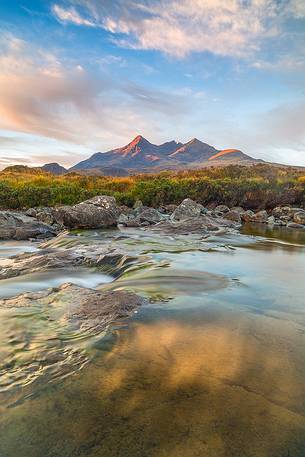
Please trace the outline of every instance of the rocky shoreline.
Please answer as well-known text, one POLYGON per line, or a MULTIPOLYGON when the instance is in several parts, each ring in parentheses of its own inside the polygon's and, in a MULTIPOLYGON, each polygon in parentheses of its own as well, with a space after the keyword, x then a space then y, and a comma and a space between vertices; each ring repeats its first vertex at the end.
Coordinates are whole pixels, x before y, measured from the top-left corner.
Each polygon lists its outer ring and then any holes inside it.
MULTIPOLYGON (((305 230, 305 210, 301 208, 283 207, 276 207, 269 213, 264 210, 255 212, 238 207, 230 208, 221 204, 210 210, 190 199, 185 199, 179 206, 169 205, 158 209, 146 207, 139 201, 131 208, 118 206, 114 198, 107 196, 99 196, 72 206, 65 206, 57 208, 33 208, 22 213, 7 211, 0 211, 0 240, 45 240, 53 237, 55 241, 41 243, 37 251, 14 256, 6 259, 0 259, 0 281, 32 273, 69 268, 75 269, 81 267, 96 268, 111 274, 113 278, 118 277, 131 265, 149 261, 145 256, 138 257, 121 251, 116 243, 101 245, 95 242, 84 245, 77 243, 68 247, 61 247, 61 243, 65 243, 68 237, 77 239, 68 233, 72 230, 116 228, 117 227, 138 228, 145 231, 150 230, 166 236, 197 234, 201 239, 239 230, 243 223, 252 222, 277 226, 285 226, 292 229, 305 230)), ((143 299, 129 291, 106 291, 102 293, 98 290, 83 288, 69 284, 56 289, 48 289, 38 293, 22 294, 10 299, 0 300, 0 307, 15 306, 27 306, 31 303, 39 306, 58 299, 64 299, 67 306, 67 313, 70 313, 72 304, 77 304, 75 315, 81 325, 88 325, 88 319, 95 328, 104 329, 117 318, 129 315, 136 307, 143 303, 143 299)))
POLYGON ((211 232, 230 229, 237 229, 244 223, 262 223, 277 226, 285 226, 292 229, 305 230, 305 209, 287 206, 276 207, 271 211, 262 210, 257 212, 239 207, 230 207, 223 205, 219 205, 214 208, 207 208, 186 197, 180 205, 168 205, 157 209, 144 206, 140 200, 132 208, 117 205, 114 197, 104 196, 98 196, 72 206, 68 206, 40 208, 31 208, 24 212, 0 211, 0 240, 7 240, 11 239, 18 240, 43 239, 57 236, 62 230, 89 229, 100 229, 118 226, 149 228, 166 233, 186 233, 200 232, 207 235, 211 232))

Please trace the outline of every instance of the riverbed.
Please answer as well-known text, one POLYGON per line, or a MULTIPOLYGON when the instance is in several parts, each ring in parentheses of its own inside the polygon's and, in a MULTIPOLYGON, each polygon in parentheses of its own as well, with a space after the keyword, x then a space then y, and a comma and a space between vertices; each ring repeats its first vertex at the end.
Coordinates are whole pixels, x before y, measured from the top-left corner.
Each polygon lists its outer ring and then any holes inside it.
MULTIPOLYGON (((118 275, 110 270, 84 268, 38 273, 0 281, 0 297, 9 297, 25 291, 35 291, 69 282, 102 290, 130 290, 147 298, 147 304, 137 310, 132 317, 114 323, 108 330, 101 333, 84 334, 69 327, 62 318, 65 302, 53 309, 31 308, 0 309, 0 457, 305 457, 305 233, 283 228, 271 228, 262 224, 243 226, 241 232, 206 238, 198 236, 166 236, 138 229, 80 232, 60 241, 60 247, 97 242, 103 245, 111 244, 140 259, 131 264, 118 275)), ((0 243, 0 256, 4 257, 39 249, 38 243, 0 243)))

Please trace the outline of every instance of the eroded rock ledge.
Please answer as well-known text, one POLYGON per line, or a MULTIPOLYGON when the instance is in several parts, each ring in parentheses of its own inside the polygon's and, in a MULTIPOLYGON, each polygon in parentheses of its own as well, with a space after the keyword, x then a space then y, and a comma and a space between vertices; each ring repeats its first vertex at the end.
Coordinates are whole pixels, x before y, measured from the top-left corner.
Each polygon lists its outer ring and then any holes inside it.
POLYGON ((88 331, 100 332, 107 328, 108 325, 118 319, 131 315, 134 310, 145 303, 145 299, 131 292, 125 291, 111 291, 101 292, 93 289, 85 288, 72 284, 68 283, 56 288, 52 288, 36 293, 24 293, 14 297, 0 300, 0 307, 22 307, 41 306, 43 307, 54 306, 58 303, 65 303, 65 312, 63 318, 70 324, 82 330, 88 331))

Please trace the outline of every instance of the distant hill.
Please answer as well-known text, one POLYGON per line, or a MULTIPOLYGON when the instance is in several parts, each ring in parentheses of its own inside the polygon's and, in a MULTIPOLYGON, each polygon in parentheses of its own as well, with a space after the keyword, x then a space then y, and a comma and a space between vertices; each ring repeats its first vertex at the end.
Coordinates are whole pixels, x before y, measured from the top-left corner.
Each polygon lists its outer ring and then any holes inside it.
POLYGON ((55 175, 62 175, 66 173, 67 173, 68 170, 62 166, 57 163, 49 163, 44 165, 40 168, 44 171, 51 173, 55 175))
POLYGON ((105 152, 99 152, 70 168, 68 172, 80 172, 86 174, 100 174, 117 175, 118 171, 122 177, 122 170, 127 170, 127 174, 138 172, 155 172, 168 169, 172 170, 195 169, 213 165, 218 166, 224 165, 228 163, 239 164, 251 164, 259 161, 236 149, 219 150, 195 138, 184 144, 175 141, 171 141, 158 145, 153 144, 140 135, 137 135, 130 143, 125 146, 105 152))

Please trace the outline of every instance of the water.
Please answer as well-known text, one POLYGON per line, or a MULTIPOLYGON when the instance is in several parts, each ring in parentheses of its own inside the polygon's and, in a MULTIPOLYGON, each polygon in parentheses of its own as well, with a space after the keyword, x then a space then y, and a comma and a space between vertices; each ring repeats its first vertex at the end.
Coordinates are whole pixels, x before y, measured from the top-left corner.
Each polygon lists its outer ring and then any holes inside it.
MULTIPOLYGON (((131 318, 118 322, 102 334, 84 335, 68 327, 61 318, 65 304, 60 304, 54 309, 1 309, 0 314, 0 358, 2 362, 0 404, 0 457, 7 457, 191 457, 195 456, 214 457, 305 457, 305 234, 285 229, 270 230, 261 225, 243 227, 243 234, 233 234, 207 240, 194 237, 166 237, 137 230, 126 230, 122 232, 84 232, 81 237, 67 236, 60 244, 62 248, 95 242, 120 248, 130 255, 138 256, 138 260, 111 277, 103 271, 94 270, 44 273, 43 287, 54 285, 54 277, 70 278, 100 289, 128 289, 150 298, 150 303, 144 306, 131 318)), ((1 293, 9 294, 15 284, 17 290, 36 289, 40 276, 33 278, 20 277, 1 284, 1 293)))

